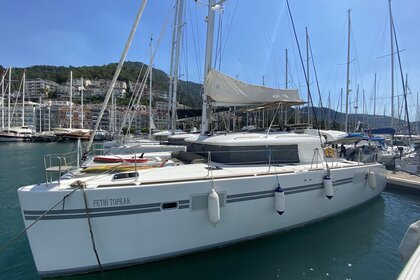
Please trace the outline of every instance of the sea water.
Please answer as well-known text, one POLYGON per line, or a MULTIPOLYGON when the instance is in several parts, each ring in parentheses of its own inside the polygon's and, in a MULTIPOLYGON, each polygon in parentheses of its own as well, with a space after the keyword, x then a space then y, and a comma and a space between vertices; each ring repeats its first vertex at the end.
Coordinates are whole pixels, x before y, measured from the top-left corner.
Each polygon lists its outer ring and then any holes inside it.
MULTIPOLYGON (((416 194, 392 191, 385 189, 381 196, 357 208, 317 223, 267 237, 227 247, 132 267, 106 271, 105 278, 110 279, 242 279, 376 279, 380 280, 397 278, 405 263, 399 256, 398 247, 409 225, 420 219, 420 195, 416 194)), ((62 152, 68 152, 74 149, 74 144, 50 143, 0 143, 0 248, 24 229, 24 227, 17 196, 17 189, 22 186, 45 181, 43 155, 62 152)), ((6 249, 0 252, 0 279, 39 279, 26 235, 24 235, 6 249)), ((67 277, 63 279, 91 280, 103 278, 99 272, 85 275, 67 277)))

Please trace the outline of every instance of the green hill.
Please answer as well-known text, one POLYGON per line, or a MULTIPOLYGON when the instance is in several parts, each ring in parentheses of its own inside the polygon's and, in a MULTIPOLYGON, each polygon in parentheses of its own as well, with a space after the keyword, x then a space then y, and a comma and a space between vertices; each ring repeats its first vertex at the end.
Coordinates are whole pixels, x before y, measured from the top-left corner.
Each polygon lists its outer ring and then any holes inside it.
MULTIPOLYGON (((68 67, 60 66, 38 65, 26 68, 26 75, 27 79, 32 79, 39 78, 53 81, 60 84, 69 80, 69 70, 73 70, 73 77, 78 78, 83 77, 87 79, 100 79, 111 80, 117 67, 117 63, 112 63, 101 66, 94 66, 68 67)), ((182 104, 184 104, 193 108, 201 108, 201 84, 180 80, 178 87, 178 101, 182 104)), ((141 76, 145 73, 147 66, 140 62, 129 62, 125 62, 120 74, 118 80, 128 82, 136 82, 140 71, 142 69, 141 76)), ((167 74, 161 70, 157 69, 153 69, 153 88, 162 91, 168 91, 168 85, 169 79, 167 74)), ((13 74, 21 78, 24 68, 13 68, 13 74)), ((0 71, 6 70, 0 65, 0 71)))

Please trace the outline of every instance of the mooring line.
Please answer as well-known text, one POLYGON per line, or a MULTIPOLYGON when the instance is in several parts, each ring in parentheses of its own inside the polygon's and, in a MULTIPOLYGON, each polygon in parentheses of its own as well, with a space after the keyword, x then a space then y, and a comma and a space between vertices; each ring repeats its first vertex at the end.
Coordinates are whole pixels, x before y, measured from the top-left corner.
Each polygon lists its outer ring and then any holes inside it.
POLYGON ((7 248, 15 242, 30 228, 41 219, 56 207, 61 203, 68 197, 80 188, 81 187, 77 187, 68 194, 66 195, 58 202, 53 206, 47 210, 41 215, 33 222, 27 227, 17 235, 5 244, 4 246, 0 247, 0 252, 6 249, 7 248))
POLYGON ((100 269, 102 278, 105 279, 104 271, 100 260, 99 255, 96 248, 96 245, 93 233, 90 215, 89 212, 87 203, 87 199, 85 191, 85 183, 84 183, 80 181, 76 181, 76 184, 79 186, 77 187, 82 189, 85 207, 86 213, 89 229, 93 249, 98 265, 100 269))

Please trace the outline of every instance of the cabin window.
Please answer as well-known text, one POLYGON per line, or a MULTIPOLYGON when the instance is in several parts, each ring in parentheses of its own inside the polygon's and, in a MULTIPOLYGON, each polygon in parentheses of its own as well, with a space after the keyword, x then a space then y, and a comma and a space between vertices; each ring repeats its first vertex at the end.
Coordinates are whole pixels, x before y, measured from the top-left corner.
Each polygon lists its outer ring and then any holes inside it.
POLYGON ((178 202, 166 202, 161 204, 161 210, 169 210, 178 209, 178 202))
POLYGON ((132 178, 138 177, 138 172, 130 172, 128 173, 120 173, 116 174, 113 176, 113 180, 127 179, 132 178))
POLYGON ((187 146, 187 151, 192 152, 207 157, 209 152, 211 153, 211 161, 227 164, 270 164, 268 163, 274 164, 299 163, 298 145, 286 145, 264 146, 228 146, 206 145, 195 143, 189 143, 187 146))

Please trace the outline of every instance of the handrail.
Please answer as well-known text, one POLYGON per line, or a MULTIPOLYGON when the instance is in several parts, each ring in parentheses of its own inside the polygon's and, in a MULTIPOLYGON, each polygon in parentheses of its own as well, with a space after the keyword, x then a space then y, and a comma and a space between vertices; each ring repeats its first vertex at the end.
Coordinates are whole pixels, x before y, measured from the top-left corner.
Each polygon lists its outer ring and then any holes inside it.
POLYGON ((68 170, 68 168, 64 169, 64 167, 72 167, 73 163, 77 165, 77 159, 76 155, 77 151, 71 151, 73 152, 69 152, 60 154, 49 154, 44 156, 44 166, 46 183, 47 185, 53 181, 53 175, 47 175, 50 173, 57 173, 58 175, 58 184, 60 184, 60 178, 63 172, 67 170, 68 170), (58 164, 58 166, 54 166, 54 164, 58 164), (53 168, 55 167, 56 169, 53 168))

